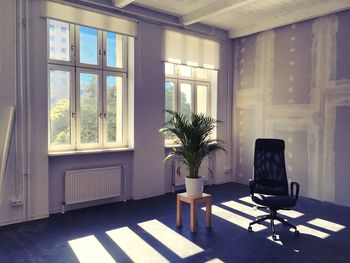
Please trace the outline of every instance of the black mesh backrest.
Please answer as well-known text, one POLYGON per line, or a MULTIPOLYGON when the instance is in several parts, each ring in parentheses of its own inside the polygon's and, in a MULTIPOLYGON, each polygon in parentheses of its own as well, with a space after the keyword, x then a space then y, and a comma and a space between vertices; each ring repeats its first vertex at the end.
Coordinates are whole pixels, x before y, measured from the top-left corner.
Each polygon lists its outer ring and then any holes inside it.
POLYGON ((255 143, 254 164, 254 170, 255 192, 264 194, 279 195, 288 195, 288 182, 286 173, 285 164, 284 154, 285 144, 283 140, 279 139, 257 139, 255 143))

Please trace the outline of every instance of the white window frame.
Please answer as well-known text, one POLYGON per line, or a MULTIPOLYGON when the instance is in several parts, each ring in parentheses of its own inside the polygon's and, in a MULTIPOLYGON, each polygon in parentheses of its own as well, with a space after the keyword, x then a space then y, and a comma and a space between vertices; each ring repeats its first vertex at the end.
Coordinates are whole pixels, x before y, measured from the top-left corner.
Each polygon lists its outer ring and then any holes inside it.
POLYGON ((177 99, 177 108, 178 112, 180 110, 181 98, 181 84, 187 84, 191 85, 191 109, 190 107, 191 112, 194 112, 195 108, 194 106, 195 100, 194 83, 194 81, 185 80, 181 79, 178 79, 177 99))
MULTIPOLYGON (((122 147, 126 147, 128 142, 128 80, 127 76, 128 72, 128 37, 121 34, 123 41, 123 49, 122 53, 123 57, 123 68, 107 67, 107 52, 106 48, 107 44, 107 31, 101 30, 88 26, 87 27, 97 30, 98 38, 98 65, 93 65, 84 63, 80 63, 80 25, 77 25, 69 23, 70 61, 56 60, 49 58, 49 48, 50 42, 49 38, 50 32, 48 19, 47 24, 47 64, 48 70, 53 69, 61 70, 70 72, 70 113, 71 123, 70 121, 71 143, 68 145, 53 145, 50 143, 51 137, 51 130, 50 125, 48 132, 48 148, 49 152, 71 151, 77 150, 104 149, 122 147), (98 107, 98 143, 81 143, 80 102, 80 73, 89 73, 98 75, 98 93, 97 97, 98 107), (115 143, 108 143, 107 138, 107 120, 105 117, 107 113, 107 108, 106 99, 107 101, 106 82, 107 76, 113 76, 122 77, 122 98, 116 98, 121 99, 122 107, 122 140, 115 143)), ((48 73, 47 83, 49 98, 50 96, 50 78, 48 73)), ((48 117, 49 125, 51 122, 49 112, 48 117)), ((108 32, 116 33, 111 31, 108 32)))
POLYGON ((177 111, 178 109, 178 89, 177 91, 178 87, 178 80, 173 78, 167 78, 166 77, 165 82, 170 82, 174 83, 173 98, 173 109, 170 110, 177 111))
POLYGON ((75 35, 76 41, 76 61, 75 66, 78 68, 89 68, 102 69, 102 65, 103 61, 102 56, 103 58, 102 41, 102 31, 88 26, 82 26, 94 29, 97 31, 97 51, 96 49, 97 55, 97 65, 89 64, 80 62, 80 25, 76 25, 75 27, 75 31, 76 37, 75 35))
POLYGON ((79 150, 86 149, 91 149, 102 148, 102 122, 103 118, 102 101, 102 72, 99 70, 83 68, 76 68, 76 121, 77 133, 76 140, 77 146, 75 147, 79 150), (80 73, 86 73, 93 74, 98 76, 98 83, 97 106, 97 118, 98 130, 97 143, 81 143, 81 118, 80 95, 80 73))
MULTIPOLYGON (((127 77, 126 73, 117 72, 113 71, 104 71, 103 76, 103 117, 104 115, 103 122, 103 144, 104 148, 125 147, 127 144, 127 120, 128 114, 127 109, 127 105, 126 101, 128 96, 127 91, 127 77), (122 79, 122 96, 121 100, 123 101, 122 106, 122 111, 121 115, 122 119, 122 126, 121 130, 122 136, 122 140, 119 142, 113 143, 109 143, 107 139, 108 135, 107 116, 107 86, 106 84, 107 80, 107 76, 112 76, 121 77, 122 79)), ((117 101, 118 103, 118 98, 117 101)))
POLYGON ((51 70, 55 70, 66 71, 70 72, 69 88, 70 96, 70 144, 61 145, 57 145, 51 144, 51 126, 50 101, 48 104, 48 139, 49 151, 61 151, 74 150, 76 146, 75 143, 76 139, 75 120, 76 122, 75 115, 76 117, 75 108, 75 99, 74 78, 75 74, 74 69, 74 67, 58 65, 50 64, 49 63, 47 69, 48 75, 47 73, 48 91, 48 98, 50 98, 50 76, 49 71, 51 70))
POLYGON ((194 105, 195 111, 196 113, 197 111, 197 86, 205 86, 207 87, 206 98, 206 108, 207 110, 206 115, 211 115, 211 105, 210 100, 211 96, 211 92, 210 88, 211 86, 209 82, 199 81, 195 81, 194 85, 195 99, 194 105))
MULTIPOLYGON (((186 65, 182 65, 174 63, 168 62, 164 62, 175 65, 174 75, 166 74, 165 78, 165 82, 173 82, 174 84, 173 104, 174 106, 172 110, 178 113, 180 109, 181 97, 181 84, 191 84, 191 112, 197 112, 197 85, 207 86, 206 107, 207 111, 206 116, 212 116, 211 103, 211 98, 212 94, 211 89, 213 84, 211 80, 211 74, 207 68, 207 78, 197 78, 196 72, 198 67, 186 65), (179 66, 188 66, 192 68, 192 73, 191 77, 185 77, 180 75, 180 71, 179 66)), ((173 140, 165 139, 165 145, 173 145, 174 141, 173 140)), ((164 68, 165 70, 165 63, 164 68)))
POLYGON ((122 36, 122 48, 123 52, 122 53, 123 67, 113 67, 107 66, 107 51, 107 33, 110 31, 103 31, 103 69, 109 71, 127 72, 128 66, 127 53, 128 55, 128 46, 127 37, 117 33, 113 32, 110 32, 122 36))
MULTIPOLYGON (((70 50, 70 60, 68 61, 52 59, 50 57, 50 49, 48 44, 47 53, 47 58, 48 64, 54 64, 65 65, 74 66, 75 62, 75 29, 74 25, 70 24, 71 23, 63 22, 66 23, 69 25, 69 43, 68 47, 70 50)), ((49 22, 50 21, 47 21, 47 40, 50 35, 49 22)))

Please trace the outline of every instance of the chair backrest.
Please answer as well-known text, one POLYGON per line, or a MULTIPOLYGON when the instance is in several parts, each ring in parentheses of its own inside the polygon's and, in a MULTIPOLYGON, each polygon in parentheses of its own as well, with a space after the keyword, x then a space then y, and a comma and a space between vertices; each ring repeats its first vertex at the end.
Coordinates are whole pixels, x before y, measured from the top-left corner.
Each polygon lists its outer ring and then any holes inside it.
POLYGON ((255 192, 264 194, 279 195, 288 195, 288 183, 286 171, 285 166, 285 160, 284 156, 285 144, 283 140, 279 139, 257 139, 255 143, 254 164, 254 170, 255 192))

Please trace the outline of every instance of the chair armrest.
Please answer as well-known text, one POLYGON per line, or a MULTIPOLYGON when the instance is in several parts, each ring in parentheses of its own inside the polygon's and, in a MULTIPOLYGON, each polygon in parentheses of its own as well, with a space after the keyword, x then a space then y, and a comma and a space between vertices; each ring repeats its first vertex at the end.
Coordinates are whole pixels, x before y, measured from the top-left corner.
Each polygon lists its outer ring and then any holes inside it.
POLYGON ((249 179, 250 194, 252 196, 253 196, 255 191, 254 192, 255 188, 255 181, 253 179, 249 179))
POLYGON ((297 200, 299 195, 300 186, 299 183, 295 182, 291 182, 290 184, 291 188, 291 196, 297 200))

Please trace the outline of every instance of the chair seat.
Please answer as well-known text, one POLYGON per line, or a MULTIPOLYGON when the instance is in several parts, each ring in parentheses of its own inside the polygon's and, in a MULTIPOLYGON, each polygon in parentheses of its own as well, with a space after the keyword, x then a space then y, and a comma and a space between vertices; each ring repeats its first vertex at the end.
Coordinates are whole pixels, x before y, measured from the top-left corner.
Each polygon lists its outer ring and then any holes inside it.
POLYGON ((260 205, 269 207, 270 208, 275 210, 294 207, 296 203, 296 199, 290 196, 286 195, 269 195, 257 194, 256 192, 252 198, 254 202, 260 205))

